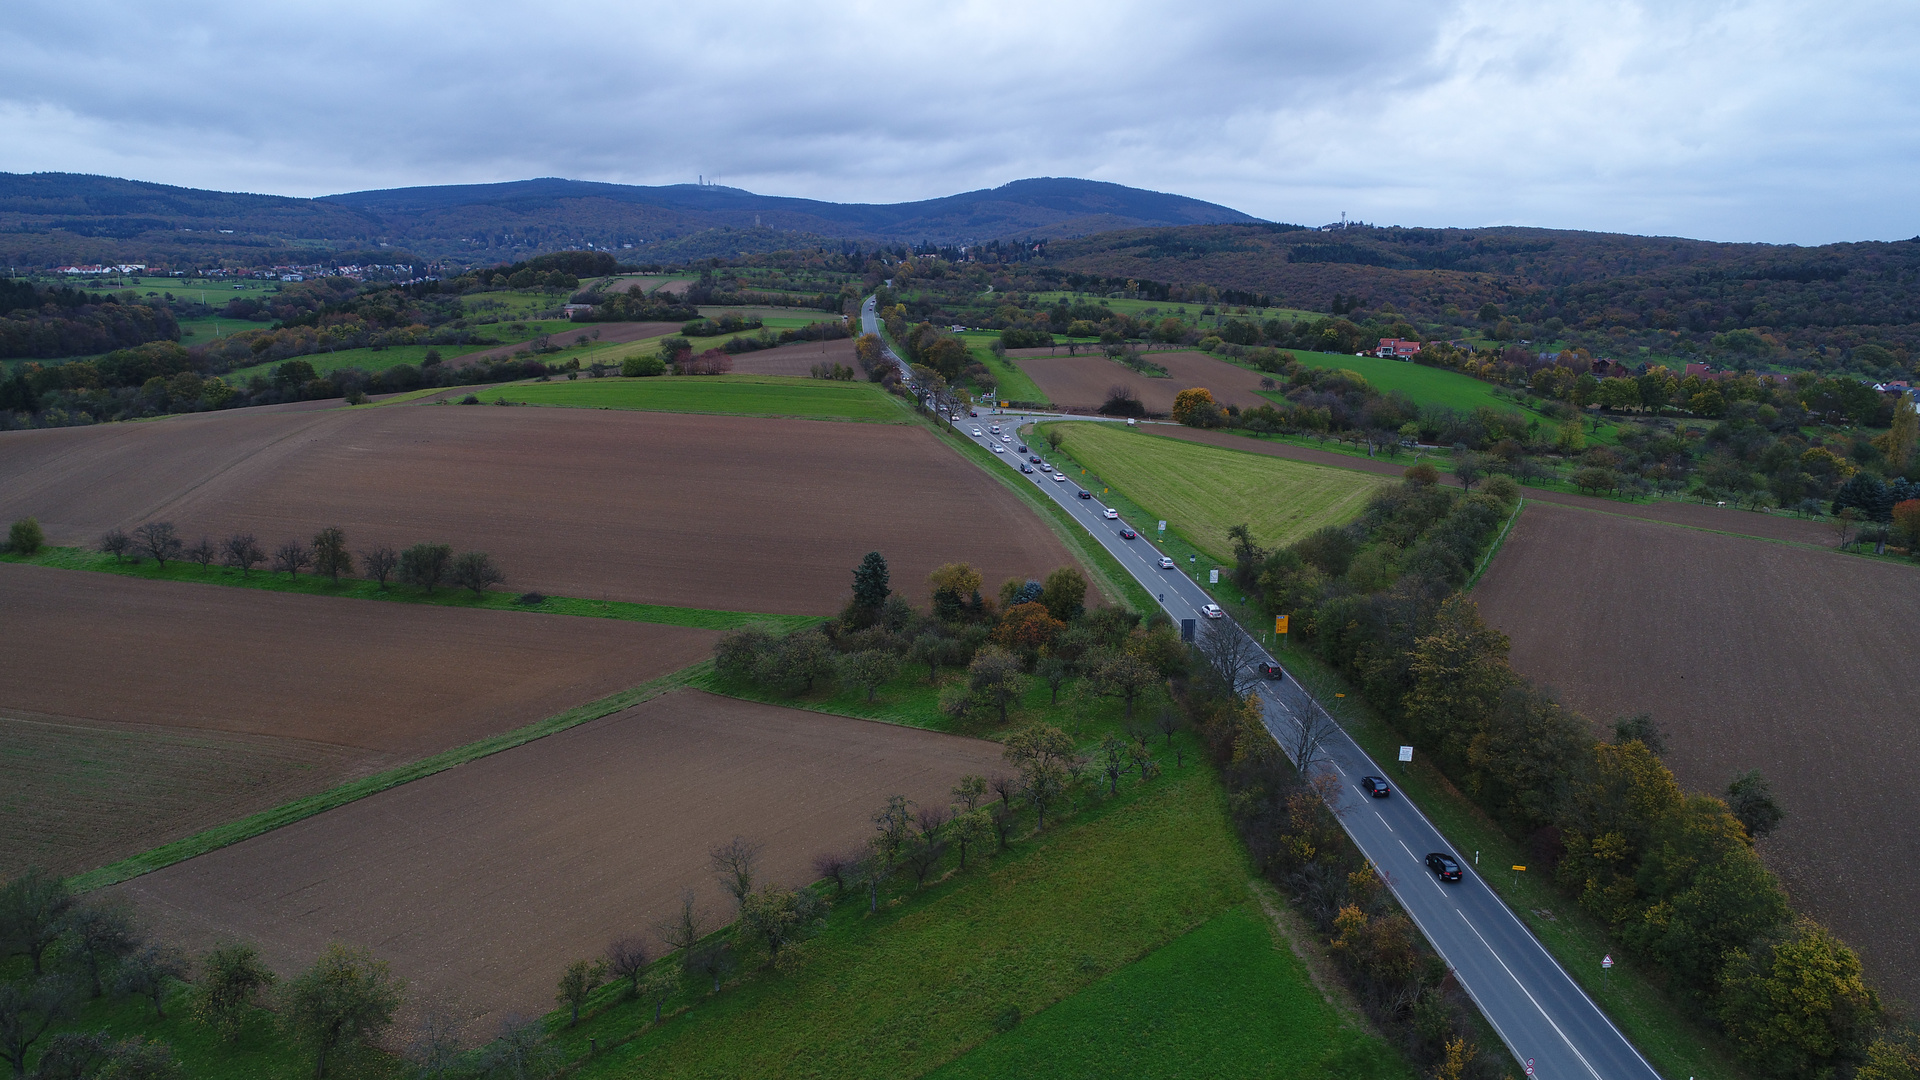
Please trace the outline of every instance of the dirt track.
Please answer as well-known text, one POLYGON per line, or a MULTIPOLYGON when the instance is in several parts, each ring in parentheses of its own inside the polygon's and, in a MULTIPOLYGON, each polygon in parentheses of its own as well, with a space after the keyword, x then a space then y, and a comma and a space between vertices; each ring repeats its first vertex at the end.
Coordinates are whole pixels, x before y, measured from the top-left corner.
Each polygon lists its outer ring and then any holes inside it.
POLYGON ((450 996, 477 1018, 471 1032, 484 1035, 507 1010, 538 1016, 552 1007, 553 983, 567 959, 596 956, 612 938, 638 934, 659 947, 651 927, 692 887, 707 910, 730 920, 732 903, 721 895, 706 867, 708 847, 739 835, 763 841, 762 880, 797 886, 814 878, 809 863, 817 852, 855 847, 871 829, 869 815, 893 793, 940 806, 961 774, 994 772, 1002 758, 995 743, 714 697, 689 690, 387 792, 121 885, 165 939, 196 949, 226 935, 258 941, 268 962, 285 975, 310 962, 331 940, 366 945, 408 979, 415 999, 450 996))
POLYGON ((1488 621, 1511 636, 1514 667, 1547 684, 1596 723, 1647 710, 1670 736, 1670 763, 1686 787, 1718 794, 1736 774, 1758 767, 1771 781, 1789 816, 1761 851, 1797 902, 1861 949, 1873 976, 1894 995, 1920 1004, 1920 921, 1912 902, 1920 891, 1920 815, 1913 800, 1912 767, 1920 755, 1920 709, 1911 686, 1920 658, 1908 628, 1920 601, 1920 569, 1550 506, 1529 505, 1474 593, 1488 621))
POLYGON ((449 406, 406 406, 267 415, 240 410, 135 424, 0 433, 0 517, 38 516, 54 544, 93 543, 106 529, 171 519, 188 539, 251 530, 267 548, 339 524, 356 548, 433 540, 492 553, 515 589, 706 608, 830 615, 850 596, 851 570, 870 549, 888 556, 895 590, 924 605, 927 574, 938 564, 965 559, 981 569, 991 589, 1009 577, 1041 577, 1072 558, 1045 523, 1007 491, 919 427, 637 412, 449 406))
MULTIPOLYGON (((1671 501, 1631 503, 1534 488, 1523 488, 1524 498, 1635 518, 1673 523, 1697 528, 1825 546, 1834 544, 1833 531, 1825 524, 1791 517, 1671 501)), ((1370 459, 1254 438, 1222 431, 1158 424, 1142 428, 1151 434, 1312 463, 1400 477, 1411 464, 1410 457, 1370 459)))
POLYGON ((1106 399, 1109 387, 1122 384, 1132 388, 1146 409, 1153 414, 1169 415, 1178 392, 1193 387, 1209 388, 1215 400, 1248 408, 1271 403, 1257 393, 1262 375, 1195 351, 1149 353, 1145 358, 1168 369, 1170 378, 1149 378, 1101 355, 1020 357, 1017 364, 1056 405, 1089 411, 1097 409, 1106 399))
POLYGON ((142 580, 0 563, 0 657, 0 714, 8 745, 36 747, 10 764, 6 838, 0 840, 0 875, 32 859, 68 870, 92 866, 367 772, 510 730, 688 665, 710 654, 715 632, 610 620, 431 607, 142 580))

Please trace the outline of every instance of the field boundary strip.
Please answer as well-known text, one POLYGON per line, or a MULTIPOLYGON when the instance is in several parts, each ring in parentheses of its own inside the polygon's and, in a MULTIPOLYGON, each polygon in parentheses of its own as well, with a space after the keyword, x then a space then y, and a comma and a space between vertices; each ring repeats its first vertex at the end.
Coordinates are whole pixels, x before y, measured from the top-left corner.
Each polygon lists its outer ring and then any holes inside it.
POLYGON ((1521 498, 1495 538, 1472 575, 1462 587, 1462 592, 1470 592, 1483 575, 1499 551, 1511 528, 1527 505, 1527 499, 1521 498))
POLYGON ((66 885, 77 894, 117 884, 268 832, 389 789, 600 719, 684 686, 712 665, 710 660, 701 662, 520 728, 468 744, 311 795, 235 821, 216 826, 67 879, 66 885))
POLYGON ((819 616, 731 611, 646 604, 636 602, 549 596, 534 604, 522 604, 509 592, 488 591, 475 598, 451 586, 431 594, 404 592, 397 588, 381 589, 369 579, 347 579, 338 584, 312 574, 300 579, 281 579, 272 570, 258 570, 259 576, 234 578, 228 568, 202 568, 185 560, 172 559, 166 572, 147 562, 117 561, 112 556, 71 547, 47 547, 36 557, 0 556, 0 561, 84 572, 99 572, 140 579, 344 599, 384 601, 476 610, 601 618, 703 629, 727 630, 761 623, 785 632, 821 621, 819 616))

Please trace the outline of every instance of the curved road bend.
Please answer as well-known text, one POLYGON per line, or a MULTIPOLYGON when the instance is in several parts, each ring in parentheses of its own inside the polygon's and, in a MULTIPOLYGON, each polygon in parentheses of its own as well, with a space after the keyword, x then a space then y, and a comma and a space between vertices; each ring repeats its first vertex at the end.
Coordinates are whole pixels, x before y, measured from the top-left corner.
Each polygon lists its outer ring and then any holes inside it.
MULTIPOLYGON (((1330 765, 1344 782, 1335 810, 1344 827, 1490 1021, 1514 1056, 1543 1080, 1655 1080, 1659 1075, 1499 898, 1484 884, 1470 858, 1462 858, 1463 881, 1443 885, 1424 865, 1426 852, 1453 852, 1441 834, 1401 792, 1376 800, 1357 787, 1361 776, 1389 776, 1338 725, 1326 745, 1330 765)), ((1179 569, 1160 569, 1160 554, 1145 536, 1155 523, 1142 523, 1140 539, 1128 541, 1119 536, 1125 521, 1104 519, 1098 499, 1078 499, 1079 485, 1037 472, 1023 475, 1069 513, 1151 593, 1173 619, 1205 621, 1200 609, 1211 598, 1179 569)), ((1301 715, 1321 708, 1293 678, 1257 681, 1267 707, 1265 724, 1284 748, 1301 715)), ((956 423, 963 436, 978 426, 984 435, 974 440, 985 447, 997 440, 988 429, 995 422, 1011 433, 1024 421, 1052 418, 1039 413, 994 413, 956 423)), ((1007 444, 1005 453, 993 455, 1015 471, 1023 459, 1007 444)), ((1254 638, 1259 659, 1275 662, 1254 638)), ((862 314, 871 319, 871 303, 862 314)))

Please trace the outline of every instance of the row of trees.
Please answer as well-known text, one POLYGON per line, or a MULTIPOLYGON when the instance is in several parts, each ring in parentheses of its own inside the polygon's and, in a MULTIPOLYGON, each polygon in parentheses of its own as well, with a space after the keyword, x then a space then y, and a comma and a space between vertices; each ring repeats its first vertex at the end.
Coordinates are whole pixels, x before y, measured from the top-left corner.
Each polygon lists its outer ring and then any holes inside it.
POLYGON ((18 1080, 172 1080, 186 1075, 165 1043, 139 1036, 117 1037, 108 1031, 71 1030, 84 1004, 114 995, 147 999, 160 1021, 182 984, 187 984, 189 1014, 223 1043, 237 1041, 259 1007, 269 1003, 277 1010, 280 1033, 311 1057, 317 1079, 326 1077, 335 1066, 372 1047, 388 1028, 401 1003, 404 984, 368 952, 336 944, 329 947, 311 968, 282 984, 249 944, 220 944, 194 961, 172 946, 145 938, 124 901, 77 898, 56 878, 32 868, 0 888, 0 950, 27 960, 22 978, 0 983, 0 1054, 18 1080))
POLYGON ((98 549, 118 561, 152 559, 163 571, 169 561, 185 560, 209 570, 216 562, 247 577, 256 568, 267 568, 295 580, 303 570, 328 577, 337 584, 342 577, 353 577, 357 569, 384 592, 393 581, 418 587, 430 594, 443 584, 469 589, 477 596, 506 579, 487 553, 471 551, 456 555, 449 544, 420 543, 401 550, 381 544, 359 552, 358 565, 343 530, 337 526, 321 529, 309 543, 294 537, 268 552, 251 533, 234 533, 217 543, 207 536, 188 546, 171 521, 145 522, 129 533, 119 529, 110 530, 98 541, 98 549))
POLYGON ((1320 530, 1287 549, 1265 551, 1237 529, 1235 579, 1270 612, 1292 615, 1291 626, 1344 674, 1457 784, 1528 848, 1573 900, 1604 922, 1629 951, 1663 973, 1673 990, 1726 1032, 1756 1069, 1784 1076, 1812 1076, 1862 1060, 1882 1012, 1854 954, 1827 931, 1790 911, 1785 894, 1751 846, 1780 821, 1780 812, 1757 774, 1736 778, 1724 797, 1686 793, 1660 758, 1663 742, 1649 716, 1618 721, 1611 742, 1598 741, 1586 721, 1508 666, 1506 637, 1484 625, 1473 602, 1458 592, 1514 500, 1511 484, 1470 495, 1416 476, 1377 495, 1353 525, 1320 530), (1810 1011, 1792 1001, 1822 1003, 1810 1011))

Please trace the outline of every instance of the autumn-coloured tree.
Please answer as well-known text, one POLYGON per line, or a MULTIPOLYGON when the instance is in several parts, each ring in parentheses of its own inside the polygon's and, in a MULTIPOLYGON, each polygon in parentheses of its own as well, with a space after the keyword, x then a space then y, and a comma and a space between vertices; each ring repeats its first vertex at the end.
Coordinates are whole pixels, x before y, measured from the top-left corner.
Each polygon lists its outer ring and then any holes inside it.
POLYGON ((1179 392, 1175 398, 1171 415, 1175 421, 1184 424, 1195 418, 1197 411, 1210 410, 1215 407, 1215 401, 1208 388, 1194 387, 1179 392))
POLYGON ((1050 644, 1058 634, 1066 629, 1066 624, 1051 615, 1043 603, 1031 602, 1017 605, 1005 612, 1000 623, 992 633, 992 641, 1010 650, 1027 654, 1032 654, 1050 644))

